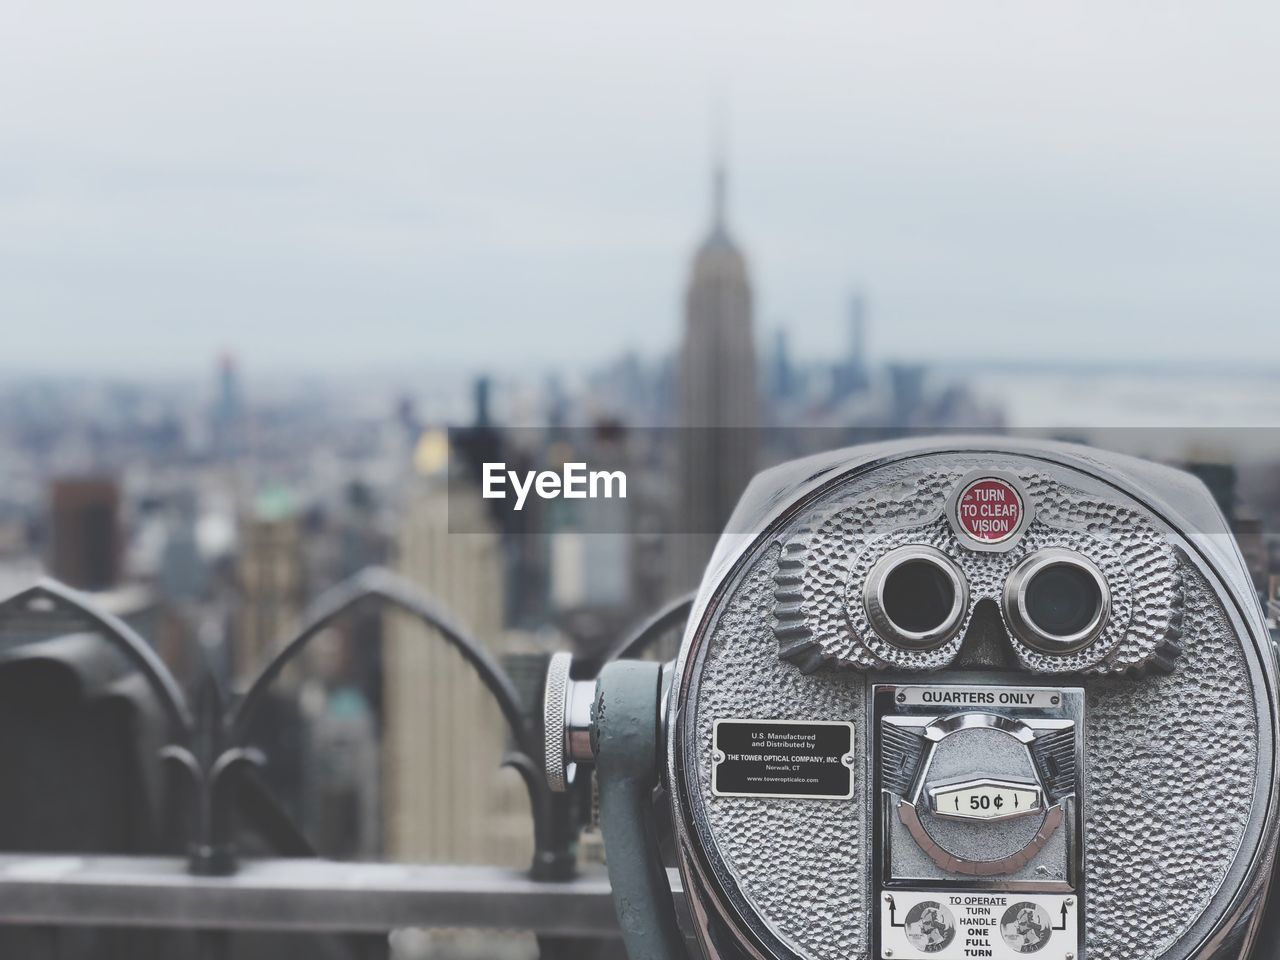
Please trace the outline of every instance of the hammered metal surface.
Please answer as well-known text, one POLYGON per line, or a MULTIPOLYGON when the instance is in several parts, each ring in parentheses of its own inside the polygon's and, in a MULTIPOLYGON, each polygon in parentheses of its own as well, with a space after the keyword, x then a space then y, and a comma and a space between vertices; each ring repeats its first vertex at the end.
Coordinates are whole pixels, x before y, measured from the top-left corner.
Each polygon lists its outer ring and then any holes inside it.
POLYGON ((1004 583, 1014 567, 1030 554, 1048 547, 1064 547, 1090 558, 1102 571, 1111 591, 1111 615, 1099 639, 1084 649, 1067 655, 1044 655, 1011 636, 1011 648, 1024 668, 1037 673, 1120 673, 1141 667, 1167 650, 1179 635, 1181 583, 1174 551, 1149 521, 1131 508, 1065 490, 1043 474, 1023 470, 1019 474, 1037 513, 1017 545, 1007 552, 977 552, 965 548, 943 515, 946 498, 963 476, 960 471, 924 473, 910 486, 900 479, 870 491, 855 503, 835 509, 786 542, 777 579, 778 599, 773 612, 780 654, 808 672, 827 664, 863 669, 888 667, 921 671, 942 668, 956 659, 976 605, 984 599, 1000 601, 1004 583), (933 545, 958 563, 968 583, 970 598, 961 629, 953 640, 931 651, 905 650, 881 638, 870 623, 861 597, 872 566, 887 553, 908 543, 933 545))
POLYGON ((864 837, 865 776, 856 776, 855 799, 846 801, 711 796, 710 749, 714 719, 854 720, 859 770, 866 761, 862 678, 845 672, 806 676, 778 658, 767 615, 771 605, 776 552, 771 554, 744 581, 716 626, 702 676, 695 723, 699 744, 697 770, 701 788, 694 807, 701 807, 724 860, 740 890, 771 930, 800 956, 820 960, 855 960, 866 956, 868 935, 866 843, 864 837))
POLYGON ((1205 909, 1233 861, 1250 814, 1258 747, 1254 697, 1243 655, 1223 608, 1199 573, 1187 573, 1185 653, 1175 674, 1137 680, 1099 679, 1088 683, 1086 738, 1086 924, 1090 960, 1144 960, 1162 955, 1205 909))
MULTIPOLYGON (((1201 575, 1128 505, 1108 503, 1094 491, 1062 487, 1042 473, 1017 470, 1037 504, 1036 523, 1107 542, 1139 597, 1167 597, 1170 609, 1124 609, 1128 630, 1116 647, 1130 667, 1181 627, 1183 655, 1171 675, 1090 676, 1086 680, 1085 864, 1089 960, 1148 960, 1162 955, 1195 925, 1233 865, 1249 820, 1260 743, 1249 668, 1228 616, 1201 575)), ((797 639, 773 627, 774 613, 792 603, 812 623, 818 595, 843 606, 853 562, 886 529, 945 523, 937 512, 961 470, 941 473, 920 462, 869 496, 865 477, 836 490, 781 536, 777 548, 760 554, 732 590, 698 658, 689 721, 689 798, 695 817, 705 819, 713 869, 731 887, 730 898, 755 914, 793 955, 814 960, 866 960, 870 949, 870 825, 865 821, 868 784, 859 776, 854 801, 712 797, 710 786, 712 723, 719 718, 853 720, 860 749, 866 750, 864 687, 876 674, 828 667, 807 673, 779 657, 779 645, 797 639)), ((838 651, 850 655, 858 645, 846 625, 838 651)), ((1017 469, 1017 459, 993 459, 989 465, 1017 469)), ((1028 547, 1050 536, 1030 529, 1028 547)), ((1021 669, 1036 665, 1018 650, 1021 669)), ((870 666, 882 660, 863 648, 870 666)))

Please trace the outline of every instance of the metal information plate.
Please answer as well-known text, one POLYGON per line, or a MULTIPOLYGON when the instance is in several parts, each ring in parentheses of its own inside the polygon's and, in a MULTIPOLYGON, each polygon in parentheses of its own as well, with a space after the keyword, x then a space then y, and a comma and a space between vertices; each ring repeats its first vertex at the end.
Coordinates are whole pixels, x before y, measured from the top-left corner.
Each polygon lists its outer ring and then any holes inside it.
POLYGON ((948 709, 994 707, 1036 709, 1057 708, 1062 702, 1062 690, 1047 688, 1011 688, 984 686, 941 686, 904 686, 899 689, 895 699, 899 706, 923 706, 948 709))
POLYGON ((885 960, 969 960, 974 957, 1013 960, 1029 957, 1045 960, 1072 960, 1080 955, 1077 899, 1071 895, 945 891, 895 891, 880 895, 881 936, 880 956, 885 960))
POLYGON ((719 796, 831 799, 848 799, 854 795, 854 723, 839 721, 716 720, 713 735, 712 792, 719 796))

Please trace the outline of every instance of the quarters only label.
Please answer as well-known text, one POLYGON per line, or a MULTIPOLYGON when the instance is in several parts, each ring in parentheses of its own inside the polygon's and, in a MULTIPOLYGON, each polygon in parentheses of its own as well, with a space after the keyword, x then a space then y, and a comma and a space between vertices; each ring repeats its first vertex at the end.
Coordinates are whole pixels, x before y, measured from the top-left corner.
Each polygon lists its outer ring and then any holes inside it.
POLYGON ((740 796, 825 799, 847 799, 853 796, 854 776, 854 726, 851 722, 818 721, 739 720, 716 720, 713 736, 712 790, 716 796, 740 796))
POLYGON ((1031 709, 1058 708, 1062 703, 1062 690, 1043 688, 1016 688, 985 686, 946 686, 906 686, 899 689, 895 699, 899 706, 920 706, 949 708, 1000 707, 1031 709))

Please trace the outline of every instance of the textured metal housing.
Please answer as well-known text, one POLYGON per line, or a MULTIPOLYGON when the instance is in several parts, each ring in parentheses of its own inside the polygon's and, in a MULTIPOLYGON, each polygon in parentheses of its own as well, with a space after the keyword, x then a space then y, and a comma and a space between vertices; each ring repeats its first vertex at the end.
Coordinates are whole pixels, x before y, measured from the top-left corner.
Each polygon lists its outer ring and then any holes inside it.
POLYGON ((723 540, 707 574, 682 645, 669 704, 667 776, 678 837, 680 867, 704 950, 716 957, 868 958, 872 947, 870 756, 852 802, 711 797, 709 749, 713 721, 737 716, 854 720, 865 731, 871 682, 952 665, 988 672, 991 683, 1036 673, 1071 673, 1086 688, 1084 808, 1087 960, 1182 960, 1212 956, 1227 936, 1257 913, 1275 840, 1276 667, 1247 574, 1206 490, 1177 471, 1072 446, 949 440, 858 448, 785 466, 756 478, 730 528, 755 533, 723 540), (1005 634, 997 648, 971 641, 968 628, 979 602, 998 597, 1005 570, 1035 549, 1067 545, 1083 551, 1108 575, 1115 607, 1100 642, 1072 657, 1044 657, 1005 634), (876 558, 908 541, 928 543, 959 559, 974 594, 963 631, 937 651, 897 651, 879 643, 847 599, 876 558), (1036 503, 1036 516, 1014 551, 963 552, 941 512, 956 480, 982 468, 1017 474, 1036 503))
POLYGON ((881 558, 910 544, 927 545, 958 561, 969 586, 968 624, 980 600, 1001 600, 1006 581, 1027 558, 1043 550, 1068 550, 1089 560, 1102 571, 1111 589, 1111 614, 1100 636, 1085 648, 1066 655, 1048 655, 1014 637, 1013 650, 1026 668, 1041 673, 1121 673, 1172 653, 1180 632, 1182 571, 1172 546, 1140 508, 1097 496, 1081 495, 1058 483, 1039 466, 1022 466, 1020 480, 1036 502, 1036 515, 1012 550, 1004 552, 971 551, 943 515, 947 493, 962 481, 963 472, 939 464, 909 480, 872 490, 852 502, 836 502, 784 545, 786 561, 775 575, 781 590, 798 586, 799 604, 789 595, 775 606, 781 655, 806 671, 825 666, 933 670, 954 662, 963 640, 963 626, 952 641, 923 656, 900 648, 869 620, 865 606, 855 602, 881 558))

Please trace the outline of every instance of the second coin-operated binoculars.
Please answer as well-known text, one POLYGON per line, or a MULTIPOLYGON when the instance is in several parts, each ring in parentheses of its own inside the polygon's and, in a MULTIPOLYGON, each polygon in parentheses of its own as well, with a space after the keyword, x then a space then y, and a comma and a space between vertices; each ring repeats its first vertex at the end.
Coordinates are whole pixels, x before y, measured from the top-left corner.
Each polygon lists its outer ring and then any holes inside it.
POLYGON ((1131 458, 1065 445, 936 440, 875 445, 798 461, 763 473, 749 487, 706 572, 675 664, 616 662, 592 682, 570 681, 563 656, 552 666, 547 691, 548 777, 560 789, 582 765, 595 765, 608 866, 631 960, 687 956, 803 960, 1193 960, 1280 957, 1280 904, 1267 901, 1277 842, 1277 704, 1275 652, 1241 555, 1208 491, 1189 475, 1131 458), (658 841, 666 818, 653 801, 658 788, 668 809, 688 917, 678 924, 658 841))

